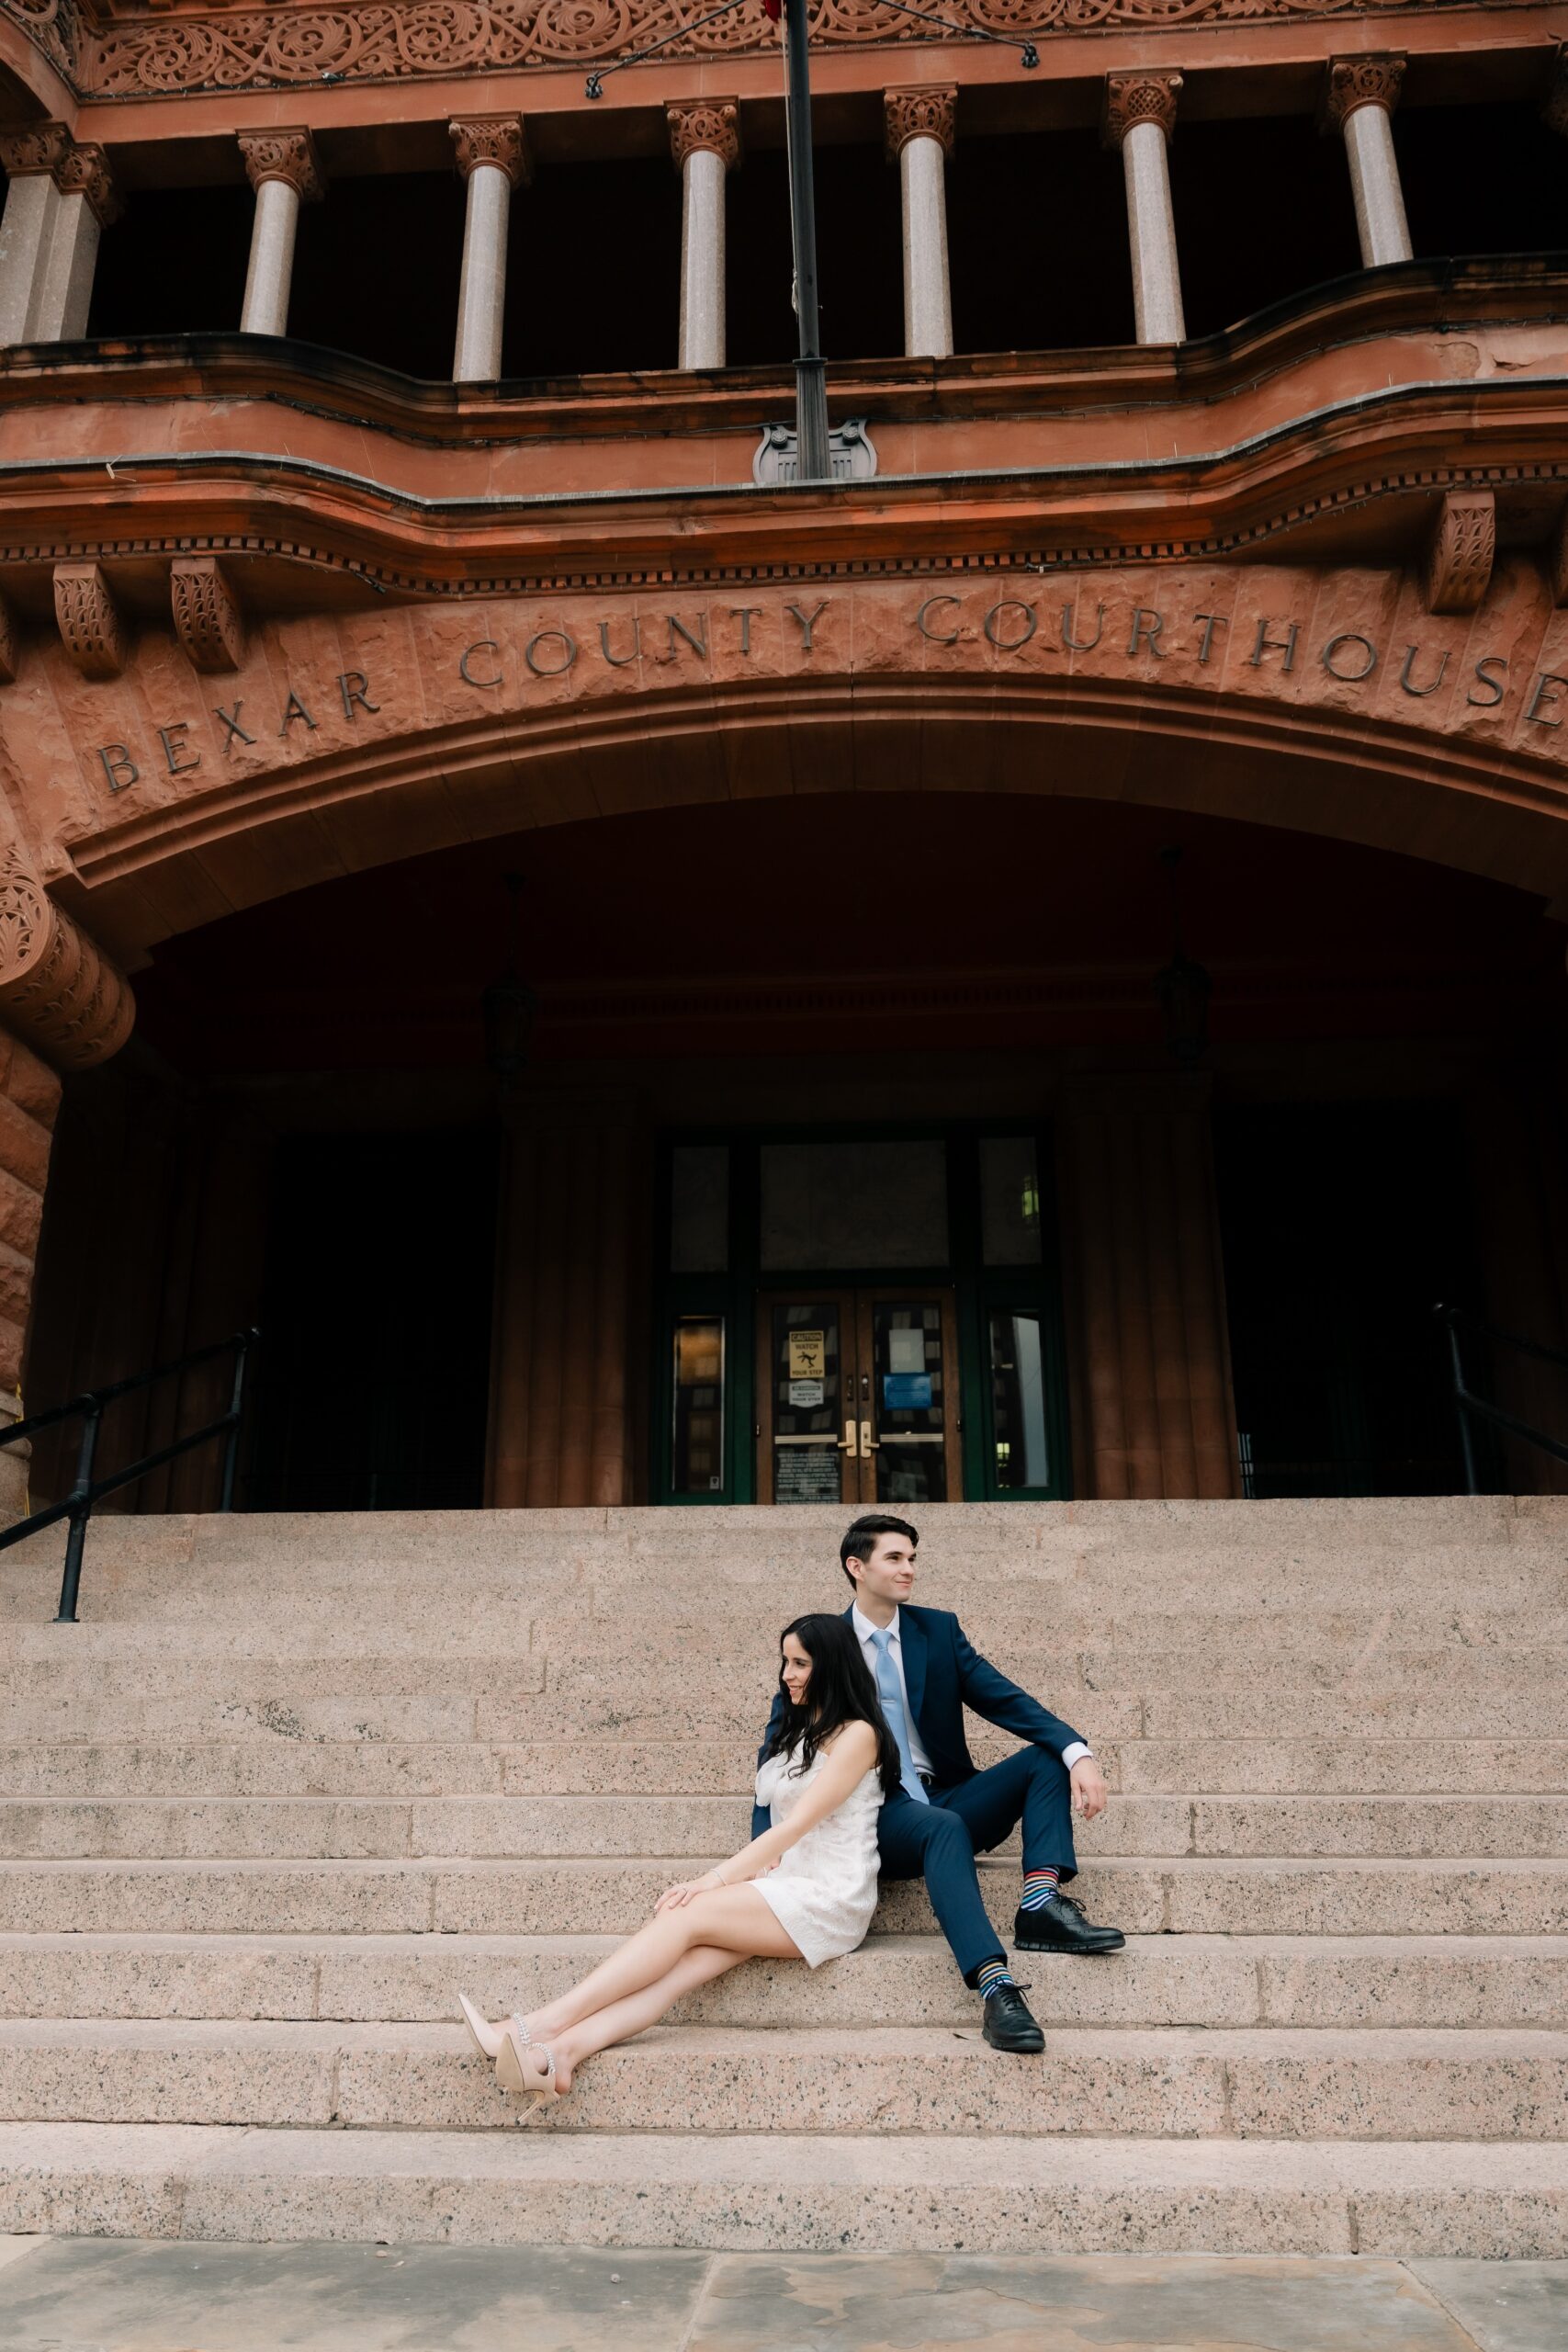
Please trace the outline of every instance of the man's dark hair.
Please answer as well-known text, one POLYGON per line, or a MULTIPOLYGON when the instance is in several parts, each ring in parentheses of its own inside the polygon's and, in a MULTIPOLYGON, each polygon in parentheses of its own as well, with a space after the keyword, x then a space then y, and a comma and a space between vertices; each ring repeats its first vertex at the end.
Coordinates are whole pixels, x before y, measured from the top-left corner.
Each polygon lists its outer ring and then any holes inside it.
POLYGON ((856 1518, 846 1532, 840 1544, 840 1564, 852 1587, 856 1580, 849 1575, 848 1563, 852 1556, 863 1562, 868 1561, 876 1539, 882 1535, 897 1534, 908 1539, 912 1547, 918 1545, 918 1531, 907 1521, 886 1514, 872 1513, 856 1518))

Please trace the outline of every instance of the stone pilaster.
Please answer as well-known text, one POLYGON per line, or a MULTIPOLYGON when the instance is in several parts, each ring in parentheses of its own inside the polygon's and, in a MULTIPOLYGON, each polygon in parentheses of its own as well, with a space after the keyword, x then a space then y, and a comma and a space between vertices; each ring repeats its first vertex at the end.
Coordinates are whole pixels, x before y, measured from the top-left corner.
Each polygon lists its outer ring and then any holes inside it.
POLYGON ((0 220, 0 345, 78 339, 86 333, 100 231, 118 218, 121 208, 104 148, 93 142, 75 142, 62 123, 46 122, 0 139, 0 157, 9 179, 4 217, 0 220))
POLYGON ((1323 98, 1323 124, 1343 135, 1350 174, 1362 265, 1370 268, 1410 259, 1412 250, 1392 130, 1392 115, 1400 96, 1405 66, 1404 56, 1382 53, 1331 61, 1323 98))
POLYGON ((241 324, 242 332, 282 336, 286 334, 299 213, 301 202, 321 200, 326 187, 308 127, 239 135, 239 142, 256 200, 241 324))
POLYGON ((1168 142, 1173 137, 1182 77, 1178 72, 1119 72, 1107 75, 1103 134, 1107 144, 1120 149, 1123 164, 1133 276, 1136 339, 1141 343, 1177 343, 1185 339, 1184 315, 1168 165, 1168 142))
POLYGON ((887 91, 884 98, 886 147, 890 159, 897 161, 901 189, 906 356, 946 357, 953 350, 945 203, 945 164, 954 151, 956 85, 943 85, 887 91))
POLYGON ((728 173, 739 165, 741 153, 738 103, 730 98, 672 103, 666 107, 672 158, 682 182, 682 223, 678 366, 683 368, 719 368, 726 364, 726 188, 728 173))

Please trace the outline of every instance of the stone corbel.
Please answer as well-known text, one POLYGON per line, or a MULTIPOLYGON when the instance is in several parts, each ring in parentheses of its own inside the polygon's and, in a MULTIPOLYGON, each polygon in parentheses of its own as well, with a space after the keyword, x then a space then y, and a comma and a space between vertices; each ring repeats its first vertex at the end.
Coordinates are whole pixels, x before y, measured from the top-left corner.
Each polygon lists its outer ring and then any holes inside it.
POLYGON ((885 152, 888 161, 896 161, 905 145, 912 139, 923 137, 933 139, 942 146, 944 156, 951 161, 955 142, 956 85, 945 85, 887 90, 884 95, 885 152))
POLYGON ((504 172, 513 188, 531 184, 533 174, 523 118, 519 115, 477 116, 452 119, 447 127, 455 146, 458 171, 465 181, 479 165, 491 165, 504 172))
POLYGON ((1445 493, 1427 547, 1422 590, 1428 611, 1442 614, 1472 613, 1481 605, 1491 580, 1495 552, 1495 503, 1492 492, 1456 491, 1445 493))
POLYGON ((290 187, 302 201, 318 202, 325 194, 326 181, 319 164, 310 130, 303 127, 253 133, 237 134, 248 178, 254 190, 269 180, 278 180, 290 187))
POLYGON ((682 170, 689 154, 704 151, 715 153, 729 171, 740 163, 741 148, 738 103, 733 98, 667 103, 666 113, 672 159, 677 172, 682 170))
POLYGON ((1157 124, 1168 142, 1174 138, 1179 97, 1184 81, 1179 72, 1116 72, 1107 75, 1102 135, 1104 145, 1118 150, 1131 130, 1145 121, 1157 124))
POLYGON ((214 557, 186 557, 175 560, 170 571, 171 600, 175 631, 186 654, 198 673, 214 673, 237 671, 243 654, 245 639, 243 616, 231 585, 220 561, 214 557))
POLYGON ((100 566, 96 561, 57 563, 52 571, 56 616, 65 650, 83 675, 91 679, 105 679, 119 675, 126 653, 118 610, 100 566))
POLYGON ((47 1062, 62 1072, 85 1069, 110 1057, 125 1042, 134 1023, 134 998, 127 978, 72 918, 50 899, 25 850, 14 840, 0 851, 0 1020, 47 1062))

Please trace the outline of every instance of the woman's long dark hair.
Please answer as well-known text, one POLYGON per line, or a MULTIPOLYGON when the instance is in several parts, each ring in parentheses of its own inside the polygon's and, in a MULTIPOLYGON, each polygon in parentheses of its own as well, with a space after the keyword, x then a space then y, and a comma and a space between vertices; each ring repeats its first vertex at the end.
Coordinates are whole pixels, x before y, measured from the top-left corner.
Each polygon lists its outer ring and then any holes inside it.
POLYGON ((813 1612, 796 1619, 781 1634, 780 1719, 763 1752, 770 1757, 800 1748, 795 1769, 804 1771, 841 1726, 855 1720, 869 1723, 877 1736, 877 1765, 886 1798, 893 1798, 901 1789, 902 1767, 897 1747, 881 1710, 874 1683, 850 1624, 840 1616, 813 1612), (795 1706, 782 1678, 782 1644, 789 1635, 796 1638, 812 1662, 805 1706, 795 1706))

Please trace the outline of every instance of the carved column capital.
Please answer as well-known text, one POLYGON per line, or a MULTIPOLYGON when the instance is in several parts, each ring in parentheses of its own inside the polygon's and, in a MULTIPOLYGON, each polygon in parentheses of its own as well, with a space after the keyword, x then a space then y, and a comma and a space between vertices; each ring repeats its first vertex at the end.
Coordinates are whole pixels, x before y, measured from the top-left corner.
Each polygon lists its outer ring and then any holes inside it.
POLYGON ((1106 78, 1103 137, 1106 145, 1119 148, 1130 131, 1143 122, 1155 122, 1170 141, 1174 137, 1179 96, 1184 81, 1181 74, 1172 71, 1112 72, 1106 78))
POLYGON ((742 156, 738 102, 730 98, 667 103, 666 113, 672 159, 679 172, 691 153, 706 151, 717 154, 728 170, 737 168, 742 156))
POLYGON ((124 640, 117 605, 100 566, 96 562, 62 562, 53 567, 53 591, 57 620, 66 651, 83 675, 96 680, 118 676, 124 666, 124 640))
POLYGON ((326 184, 309 129, 302 127, 237 135, 250 184, 256 189, 268 181, 279 181, 291 187, 302 201, 318 201, 324 196, 326 184))
POLYGON ((1376 105, 1391 115, 1398 103, 1406 61, 1403 55, 1382 53, 1331 61, 1328 65, 1322 106, 1324 127, 1341 131, 1348 116, 1364 106, 1376 105))
POLYGON ((952 158, 955 141, 956 85, 943 85, 887 90, 884 95, 885 144, 888 161, 896 160, 905 145, 917 136, 934 139, 942 145, 945 157, 952 158))
POLYGON ((171 601, 176 634, 186 655, 198 672, 213 673, 237 671, 244 650, 244 625, 238 601, 222 566, 215 557, 176 558, 170 569, 171 601))
POLYGON ((72 143, 67 127, 62 122, 51 120, 29 126, 27 130, 0 137, 0 162, 10 178, 48 175, 52 177, 72 143))
POLYGON ((61 1070, 84 1069, 109 1057, 127 1039, 134 1020, 134 998, 125 977, 81 927, 49 898, 25 850, 14 840, 0 850, 0 1019, 47 1061, 61 1070))
POLYGON ((10 178, 49 175, 62 192, 83 194, 101 225, 107 226, 124 209, 114 187, 112 175, 104 148, 94 142, 74 142, 64 124, 51 120, 0 138, 0 161, 10 178))
POLYGON ((504 171, 513 188, 531 183, 532 168, 523 118, 516 114, 469 117, 449 120, 448 129, 456 149, 458 171, 466 180, 479 165, 491 165, 504 171))
POLYGON ((1491 491, 1446 492, 1432 529, 1425 559, 1423 586, 1426 604, 1431 612, 1450 614, 1473 611, 1482 604, 1491 579, 1495 554, 1495 501, 1491 491))

